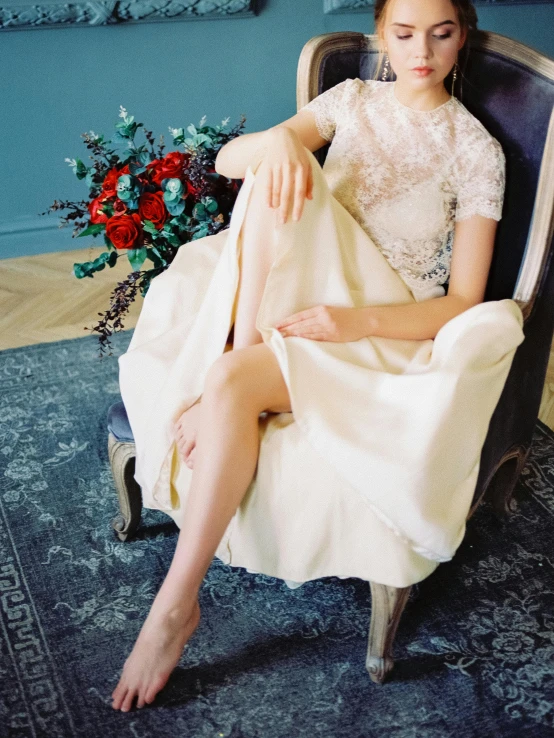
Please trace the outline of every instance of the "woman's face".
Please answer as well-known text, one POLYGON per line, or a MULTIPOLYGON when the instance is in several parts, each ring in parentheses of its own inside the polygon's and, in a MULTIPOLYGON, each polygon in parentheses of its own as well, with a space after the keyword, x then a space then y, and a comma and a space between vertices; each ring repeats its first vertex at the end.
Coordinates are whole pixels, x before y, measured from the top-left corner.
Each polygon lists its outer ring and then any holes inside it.
POLYGON ((458 51, 464 45, 466 34, 462 35, 456 12, 450 0, 393 0, 392 6, 388 6, 384 29, 384 46, 387 50, 391 66, 401 85, 420 90, 432 88, 443 81, 454 65, 458 51), (419 73, 414 69, 418 67, 427 67, 432 70, 427 73, 419 73))

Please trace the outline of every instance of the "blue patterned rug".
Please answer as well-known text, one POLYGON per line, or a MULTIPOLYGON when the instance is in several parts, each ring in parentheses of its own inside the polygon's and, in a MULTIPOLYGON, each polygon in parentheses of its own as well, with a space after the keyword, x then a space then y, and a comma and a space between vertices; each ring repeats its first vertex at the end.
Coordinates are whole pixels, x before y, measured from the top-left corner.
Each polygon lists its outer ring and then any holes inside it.
POLYGON ((290 591, 282 581, 213 563, 201 593, 202 621, 171 678, 153 705, 124 714, 111 709, 111 693, 171 559, 178 532, 172 520, 157 511, 145 511, 140 532, 132 542, 119 543, 109 524, 118 509, 107 456, 106 414, 110 404, 119 399, 117 357, 127 348, 130 332, 114 336, 114 357, 99 359, 95 336, 0 352, 0 735, 4 738, 50 738, 80 736, 87 738, 343 738, 516 738, 554 735, 554 435, 542 422, 537 422, 532 453, 518 486, 516 513, 507 521, 499 521, 486 504, 480 507, 454 560, 413 589, 396 637, 396 667, 385 686, 373 685, 364 668, 370 608, 369 586, 361 580, 326 578, 290 591))

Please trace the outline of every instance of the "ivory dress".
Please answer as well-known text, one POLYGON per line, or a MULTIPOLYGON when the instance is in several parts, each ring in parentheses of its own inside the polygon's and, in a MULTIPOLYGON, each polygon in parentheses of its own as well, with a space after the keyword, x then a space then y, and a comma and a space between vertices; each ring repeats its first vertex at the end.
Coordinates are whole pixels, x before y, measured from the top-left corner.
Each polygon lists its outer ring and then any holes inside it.
MULTIPOLYGON (((445 296, 455 222, 476 214, 500 220, 504 195, 505 161, 501 146, 455 97, 431 111, 417 111, 398 102, 393 83, 348 78, 304 106, 313 112, 320 134, 331 143, 323 170, 309 151, 314 180, 313 200, 306 200, 300 221, 267 228, 278 253, 270 270, 256 324, 278 361, 291 397, 293 412, 260 417, 260 456, 256 475, 215 553, 224 562, 298 583, 326 576, 357 577, 403 588, 425 578, 443 561, 451 559, 465 534, 465 521, 476 485, 481 449, 518 345, 524 340, 522 311, 511 298, 478 304, 447 322, 432 341, 370 337, 344 344, 283 336, 273 327, 278 320, 314 305, 358 306, 408 303, 445 296)), ((240 232, 256 175, 248 168, 227 229, 182 246, 170 267, 152 281, 127 352, 119 358, 121 392, 136 443, 136 479, 142 488, 144 506, 165 511, 180 527, 192 473, 180 459, 171 431, 172 423, 201 396, 206 372, 223 352, 233 320, 239 269, 240 232)))

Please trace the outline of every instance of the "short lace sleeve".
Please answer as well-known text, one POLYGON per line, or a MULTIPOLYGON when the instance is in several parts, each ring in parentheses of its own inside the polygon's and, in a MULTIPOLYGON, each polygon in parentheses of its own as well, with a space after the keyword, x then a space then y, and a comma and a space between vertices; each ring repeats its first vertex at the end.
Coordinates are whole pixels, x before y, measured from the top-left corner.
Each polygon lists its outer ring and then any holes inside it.
POLYGON ((502 215, 505 185, 505 155, 499 142, 494 137, 487 137, 484 141, 467 149, 460 165, 460 169, 455 217, 456 221, 463 220, 477 214, 499 221, 502 215))
POLYGON ((352 79, 347 79, 323 92, 299 110, 311 110, 314 114, 316 124, 319 134, 329 142, 333 139, 344 93, 346 89, 352 81, 352 79))

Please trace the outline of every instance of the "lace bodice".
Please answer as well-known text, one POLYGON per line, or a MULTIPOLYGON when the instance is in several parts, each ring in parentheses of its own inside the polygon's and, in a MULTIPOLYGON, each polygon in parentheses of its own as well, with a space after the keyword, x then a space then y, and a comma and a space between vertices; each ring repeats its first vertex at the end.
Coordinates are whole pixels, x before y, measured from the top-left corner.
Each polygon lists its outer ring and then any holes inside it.
POLYGON ((501 219, 505 182, 505 158, 501 145, 455 96, 432 111, 418 111, 403 104, 396 98, 394 82, 355 79, 347 79, 319 95, 301 109, 312 110, 320 136, 331 142, 323 170, 332 193, 366 231, 418 300, 446 294, 443 285, 448 281, 455 222, 477 214, 497 220, 501 219))

